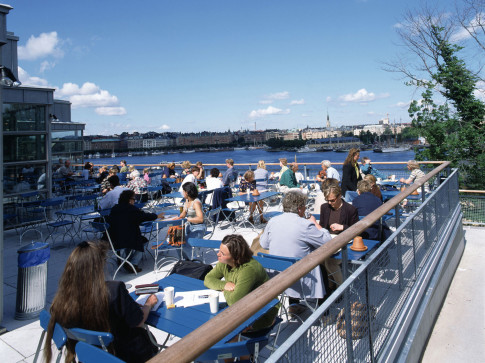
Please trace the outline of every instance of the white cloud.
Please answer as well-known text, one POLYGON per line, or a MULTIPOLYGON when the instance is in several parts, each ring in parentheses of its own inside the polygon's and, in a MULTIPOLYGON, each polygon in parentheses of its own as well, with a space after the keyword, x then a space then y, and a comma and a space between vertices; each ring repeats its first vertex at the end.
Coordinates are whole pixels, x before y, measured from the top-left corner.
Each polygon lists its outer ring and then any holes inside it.
POLYGON ((95 112, 100 115, 109 116, 119 116, 124 115, 127 113, 125 108, 123 107, 97 107, 96 109, 95 107, 95 112))
POLYGON ((349 102, 371 102, 381 98, 386 98, 390 96, 389 93, 384 93, 377 96, 373 92, 369 92, 364 88, 359 90, 355 93, 346 94, 338 97, 340 101, 349 102))
POLYGON ((18 68, 18 77, 23 86, 44 87, 48 87, 48 81, 39 77, 34 77, 29 75, 23 68, 19 67, 18 68))
POLYGON ((287 99, 291 96, 290 95, 288 91, 282 91, 284 92, 279 92, 268 95, 266 98, 274 100, 280 100, 287 99))
POLYGON ((468 26, 466 28, 462 27, 450 37, 451 42, 456 42, 470 38, 471 36, 469 32, 470 30, 473 34, 477 28, 481 33, 481 27, 482 27, 485 20, 485 15, 481 13, 477 13, 474 18, 470 21, 468 26))
POLYGON ((161 130, 169 130, 170 128, 171 127, 165 124, 164 124, 158 128, 161 130))
POLYGON ((32 35, 28 40, 25 46, 18 46, 18 58, 21 60, 33 60, 50 56, 57 58, 63 57, 64 53, 61 48, 62 41, 58 37, 57 33, 56 31, 48 33, 42 33, 37 37, 32 35))
POLYGON ((363 102, 374 101, 376 97, 374 93, 372 92, 369 93, 366 89, 363 88, 352 94, 346 94, 339 97, 339 100, 347 102, 363 102))
POLYGON ((106 90, 104 90, 92 82, 85 82, 81 87, 74 83, 66 83, 59 89, 55 93, 56 97, 67 99, 72 103, 72 108, 87 108, 94 107, 97 114, 107 116, 116 116, 125 115, 127 112, 124 107, 119 106, 119 101, 116 96, 111 94, 106 90))
POLYGON ((250 112, 249 117, 252 118, 258 118, 270 115, 275 115, 288 114, 290 113, 290 109, 283 110, 272 106, 270 106, 265 109, 254 110, 250 112))
POLYGON ((332 97, 328 96, 326 98, 326 102, 331 102, 332 101, 332 97))
POLYGON ((269 104, 273 103, 273 100, 262 100, 258 102, 260 103, 258 104, 269 104))
POLYGON ((292 100, 290 103, 290 105, 301 105, 305 104, 305 103, 304 99, 299 99, 301 100, 292 100))
POLYGON ((411 103, 411 101, 407 101, 409 102, 399 102, 392 106, 394 107, 405 108, 409 108, 409 106, 411 103))
POLYGON ((40 73, 42 73, 46 71, 47 70, 54 68, 56 64, 55 62, 50 62, 46 60, 46 61, 41 62, 40 69, 40 73))

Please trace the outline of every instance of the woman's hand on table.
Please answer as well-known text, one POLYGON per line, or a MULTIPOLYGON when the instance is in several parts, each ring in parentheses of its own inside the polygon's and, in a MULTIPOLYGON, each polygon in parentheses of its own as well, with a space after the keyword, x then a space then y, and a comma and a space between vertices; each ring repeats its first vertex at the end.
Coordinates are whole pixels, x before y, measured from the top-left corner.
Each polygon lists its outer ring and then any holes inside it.
POLYGON ((145 303, 145 306, 149 306, 151 310, 156 304, 157 304, 158 300, 156 295, 152 294, 148 297, 148 298, 145 303))
POLYGON ((235 284, 232 282, 227 282, 224 287, 224 290, 229 291, 234 291, 235 288, 235 284))

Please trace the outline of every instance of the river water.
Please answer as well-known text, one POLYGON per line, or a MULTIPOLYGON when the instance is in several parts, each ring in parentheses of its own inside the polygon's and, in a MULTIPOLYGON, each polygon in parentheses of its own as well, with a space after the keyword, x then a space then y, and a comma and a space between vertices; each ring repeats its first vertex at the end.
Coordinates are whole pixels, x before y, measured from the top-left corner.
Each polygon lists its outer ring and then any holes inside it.
MULTIPOLYGON (((171 154, 123 157, 90 159, 85 159, 85 161, 90 161, 97 165, 110 165, 119 164, 120 160, 125 159, 128 165, 136 164, 138 169, 146 165, 156 165, 162 162, 172 162, 179 163, 182 161, 187 160, 194 164, 198 161, 202 161, 208 171, 211 167, 209 164, 225 164, 225 160, 229 158, 233 159, 236 164, 251 164, 252 169, 255 169, 258 160, 263 160, 267 163, 279 163, 279 158, 287 158, 289 162, 295 162, 295 157, 300 167, 300 171, 303 171, 305 163, 319 163, 324 160, 329 160, 333 163, 342 163, 345 159, 348 153, 339 153, 331 151, 327 152, 317 152, 301 153, 285 151, 277 152, 270 152, 263 149, 258 149, 254 150, 241 150, 214 152, 177 153, 171 154)), ((381 153, 376 153, 371 150, 369 151, 361 151, 360 157, 368 156, 373 162, 406 162, 411 159, 414 159, 415 155, 413 150, 401 152, 381 153)), ((391 172, 407 172, 405 165, 385 165, 375 166, 380 170, 385 170, 391 172)), ((308 166, 308 170, 314 170, 315 172, 321 168, 318 164, 313 166, 308 166)), ((268 171, 275 171, 279 169, 279 166, 267 166, 268 171)), ((335 168, 341 172, 342 165, 335 165, 335 168)), ((245 169, 249 166, 236 166, 236 169, 245 169)), ((217 166, 221 171, 225 170, 225 166, 217 166)))

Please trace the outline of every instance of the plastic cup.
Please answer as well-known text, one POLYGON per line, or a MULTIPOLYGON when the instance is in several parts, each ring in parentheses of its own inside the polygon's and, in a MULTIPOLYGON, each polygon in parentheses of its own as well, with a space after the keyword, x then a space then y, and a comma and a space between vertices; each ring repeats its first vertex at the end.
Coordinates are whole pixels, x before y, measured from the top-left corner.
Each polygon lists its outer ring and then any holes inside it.
POLYGON ((219 308, 219 294, 211 294, 209 297, 210 311, 212 314, 216 314, 218 312, 219 308))
POLYGON ((174 287, 166 287, 164 290, 164 298, 167 305, 167 306, 172 305, 173 305, 174 301, 174 287))

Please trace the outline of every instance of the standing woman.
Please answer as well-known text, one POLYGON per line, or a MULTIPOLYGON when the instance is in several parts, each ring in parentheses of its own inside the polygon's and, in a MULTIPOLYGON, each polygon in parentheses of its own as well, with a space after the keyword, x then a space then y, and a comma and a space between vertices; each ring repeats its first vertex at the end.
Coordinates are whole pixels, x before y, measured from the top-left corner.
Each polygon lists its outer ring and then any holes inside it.
MULTIPOLYGON (((186 240, 189 238, 201 238, 205 235, 206 229, 202 207, 202 203, 198 198, 198 191, 196 185, 190 181, 182 185, 182 193, 185 200, 182 213, 177 217, 180 219, 187 218, 186 229, 185 231, 186 235, 186 240)), ((190 257, 191 248, 183 246, 188 249, 183 253, 190 257)))
POLYGON ((362 178, 359 167, 358 162, 357 162, 360 156, 360 150, 356 148, 351 148, 344 162, 343 167, 343 172, 341 185, 342 191, 342 195, 347 201, 346 194, 347 191, 351 191, 356 193, 358 181, 362 180, 362 178))
MULTIPOLYGON (((129 294, 123 282, 119 281, 105 281, 104 270, 106 259, 106 248, 103 243, 89 242, 81 242, 73 251, 67 260, 65 268, 59 282, 59 287, 50 309, 51 317, 47 330, 44 353, 45 361, 50 362, 52 357, 51 346, 55 322, 66 328, 79 328, 112 333, 114 337, 113 343, 108 347, 114 355, 127 362, 144 362, 154 356, 157 352, 157 348, 151 343, 144 324, 152 307, 157 303, 156 295, 151 295, 143 306, 138 305, 129 294)), ((67 350, 65 362, 74 362, 76 341, 68 339, 66 346, 67 350)))

